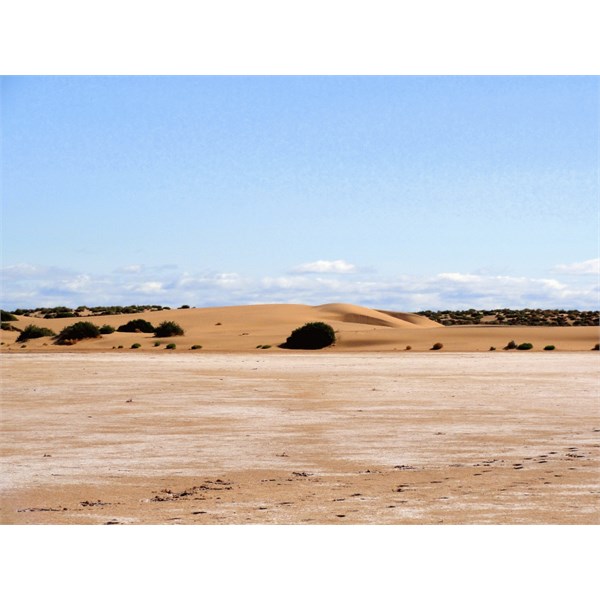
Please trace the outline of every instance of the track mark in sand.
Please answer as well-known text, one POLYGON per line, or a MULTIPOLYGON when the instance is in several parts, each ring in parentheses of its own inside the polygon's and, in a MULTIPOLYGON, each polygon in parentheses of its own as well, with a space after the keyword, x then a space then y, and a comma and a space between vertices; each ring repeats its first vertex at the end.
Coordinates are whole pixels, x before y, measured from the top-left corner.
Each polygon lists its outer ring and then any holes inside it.
POLYGON ((31 508, 19 509, 16 511, 17 513, 28 512, 61 512, 66 511, 69 509, 65 507, 53 508, 41 507, 39 508, 31 508))
MULTIPOLYGON (((180 492, 172 492, 171 488, 165 488, 159 491, 163 496, 157 494, 148 501, 155 502, 160 502, 175 501, 184 498, 186 499, 193 496, 197 499, 205 499, 197 495, 203 492, 230 490, 233 490, 232 482, 225 481, 220 479, 213 480, 206 480, 203 484, 186 489, 180 492)), ((215 498, 220 500, 220 497, 215 498)))

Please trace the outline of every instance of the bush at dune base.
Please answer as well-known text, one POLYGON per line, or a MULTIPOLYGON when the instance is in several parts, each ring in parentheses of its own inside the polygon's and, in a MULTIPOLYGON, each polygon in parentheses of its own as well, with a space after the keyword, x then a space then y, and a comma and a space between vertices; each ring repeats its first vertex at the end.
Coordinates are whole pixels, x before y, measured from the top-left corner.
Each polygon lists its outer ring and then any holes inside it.
POLYGON ((163 337, 180 336, 184 335, 184 330, 176 323, 172 321, 164 321, 157 326, 154 332, 155 337, 163 337))
POLYGON ((28 325, 20 334, 16 340, 16 342, 24 342, 30 339, 32 339, 49 336, 54 336, 55 332, 47 328, 41 327, 34 325, 28 325))
POLYGON ((117 332, 132 332, 153 333, 155 330, 154 326, 149 322, 143 319, 134 319, 125 324, 118 327, 117 332))
POLYGON ((58 334, 56 342, 58 344, 69 344, 84 339, 100 337, 100 331, 97 326, 90 322, 81 321, 66 327, 58 334))
POLYGON ((529 350, 533 348, 533 345, 530 343, 522 343, 518 345, 516 349, 519 350, 529 350))
POLYGON ((335 333, 332 327, 322 322, 310 322, 292 332, 282 347, 290 349, 320 349, 332 345, 336 340, 335 333))

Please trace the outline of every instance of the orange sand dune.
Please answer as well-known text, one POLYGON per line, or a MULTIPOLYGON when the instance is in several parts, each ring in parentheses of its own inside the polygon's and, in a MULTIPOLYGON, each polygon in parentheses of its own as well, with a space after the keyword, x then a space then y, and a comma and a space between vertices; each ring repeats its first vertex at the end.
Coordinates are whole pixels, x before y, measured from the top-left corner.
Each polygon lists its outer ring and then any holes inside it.
MULTIPOLYGON (((156 325, 165 320, 178 322, 185 331, 185 335, 162 340, 162 342, 174 342, 177 346, 176 352, 189 351, 192 345, 201 345, 203 351, 233 352, 291 352, 278 348, 294 329, 309 321, 325 321, 336 330, 337 341, 335 345, 320 352, 365 350, 382 351, 405 351, 408 345, 413 352, 428 351, 436 341, 443 344, 442 352, 466 352, 489 351, 492 346, 499 351, 511 340, 533 343, 533 352, 542 350, 547 345, 555 345, 557 351, 589 351, 598 341, 598 327, 553 327, 461 326, 445 327, 424 317, 409 313, 376 310, 351 304, 336 303, 314 306, 299 304, 273 304, 182 309, 126 315, 83 317, 60 319, 45 319, 34 317, 21 317, 13 324, 21 329, 31 324, 47 327, 58 333, 62 328, 81 320, 88 320, 100 326, 106 324, 117 327, 133 319, 143 318, 156 325), (260 345, 269 345, 269 350, 256 349, 260 345)), ((139 351, 164 352, 165 343, 155 347, 156 338, 151 334, 118 332, 64 347, 54 345, 49 337, 28 341, 25 348, 16 342, 17 332, 1 331, 2 350, 11 352, 46 351, 59 352, 116 350, 129 351, 132 344, 141 343, 139 351)))

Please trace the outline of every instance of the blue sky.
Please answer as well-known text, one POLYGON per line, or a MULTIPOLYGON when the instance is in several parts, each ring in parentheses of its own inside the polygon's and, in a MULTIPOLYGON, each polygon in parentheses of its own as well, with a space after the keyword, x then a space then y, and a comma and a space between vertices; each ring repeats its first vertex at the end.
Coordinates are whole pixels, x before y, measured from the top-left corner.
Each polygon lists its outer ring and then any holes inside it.
POLYGON ((270 302, 321 303, 343 301, 396 310, 515 307, 598 309, 599 85, 598 77, 263 77, 3 77, 2 82, 2 304, 5 308, 89 304, 156 304, 204 306, 270 302))

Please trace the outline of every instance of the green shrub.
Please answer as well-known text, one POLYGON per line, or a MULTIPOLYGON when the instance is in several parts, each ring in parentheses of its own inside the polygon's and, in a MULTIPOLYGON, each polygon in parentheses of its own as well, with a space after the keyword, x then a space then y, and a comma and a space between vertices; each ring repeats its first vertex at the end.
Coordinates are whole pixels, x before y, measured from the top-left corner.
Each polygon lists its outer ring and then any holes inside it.
POLYGON ((192 350, 202 349, 202 346, 200 345, 192 345, 191 347, 191 351, 192 350))
POLYGON ((431 349, 432 350, 438 350, 443 348, 443 344, 439 342, 435 343, 434 343, 431 349))
POLYGON ((517 347, 517 345, 514 340, 511 340, 505 347, 504 349, 507 350, 516 349, 517 347))
POLYGON ((134 343, 133 345, 132 343, 131 349, 136 349, 141 347, 141 344, 139 343, 134 343))
POLYGON ((336 342, 335 332, 331 326, 322 322, 310 322, 293 331, 286 341, 281 347, 291 349, 320 349, 331 345, 336 342))
POLYGON ((533 348, 533 345, 530 343, 522 343, 518 345, 516 349, 519 350, 529 350, 533 348))
POLYGON ((12 325, 11 325, 7 322, 2 322, 0 323, 0 327, 2 330, 9 331, 17 331, 21 332, 22 330, 12 325))
POLYGON ((28 325, 20 334, 16 340, 16 342, 24 342, 30 339, 34 339, 42 337, 51 337, 56 335, 55 332, 47 328, 41 327, 34 325, 28 325))
POLYGON ((102 325, 99 330, 101 334, 105 335, 107 334, 111 334, 115 332, 115 328, 109 325, 102 325))
POLYGON ((174 343, 168 343, 165 348, 169 350, 173 350, 176 349, 176 344, 174 343))
POLYGON ((91 322, 79 321, 72 325, 65 327, 58 335, 56 341, 57 344, 71 344, 79 340, 100 337, 100 331, 98 327, 91 322))
POLYGON ((546 351, 550 351, 555 350, 555 346, 553 345, 548 345, 544 347, 545 352, 546 351))
POLYGON ((153 345, 155 346, 153 347, 157 347, 161 345, 162 341, 155 341, 153 345))
POLYGON ((9 321, 17 321, 18 319, 17 317, 10 313, 6 311, 0 309, 0 321, 4 322, 9 321))
POLYGON ((131 332, 152 333, 156 330, 153 325, 147 321, 143 319, 134 319, 125 324, 118 327, 117 330, 119 332, 131 332))
POLYGON ((180 336, 184 335, 184 330, 176 323, 172 321, 164 321, 157 326, 154 332, 156 337, 163 337, 180 336))
POLYGON ((118 349, 122 349, 125 347, 122 345, 120 345, 116 348, 118 349))

